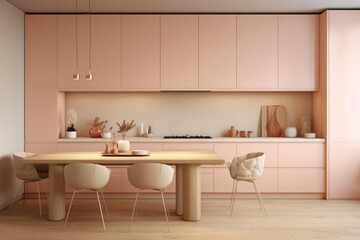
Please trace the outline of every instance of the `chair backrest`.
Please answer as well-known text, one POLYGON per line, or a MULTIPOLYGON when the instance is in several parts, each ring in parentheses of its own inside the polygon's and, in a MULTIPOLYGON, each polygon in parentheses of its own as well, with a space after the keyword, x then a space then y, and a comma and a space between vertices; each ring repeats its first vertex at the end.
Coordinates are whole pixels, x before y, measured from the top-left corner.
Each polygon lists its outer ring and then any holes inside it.
POLYGON ((65 182, 71 187, 76 190, 87 189, 97 190, 102 188, 108 183, 110 176, 110 169, 104 166, 98 164, 86 163, 72 163, 65 166, 64 170, 64 174, 65 182))
POLYGON ((141 189, 157 189, 159 190, 164 189, 172 183, 174 173, 174 169, 170 166, 165 164, 155 163, 138 163, 128 167, 128 178, 131 184, 135 187, 141 189))
POLYGON ((249 153, 245 155, 239 156, 234 157, 234 158, 229 167, 230 174, 232 178, 240 180, 242 179, 245 180, 256 180, 262 175, 264 167, 265 161, 265 154, 261 152, 252 152, 254 153, 249 153))
POLYGON ((23 159, 29 157, 34 156, 37 154, 26 152, 15 152, 17 153, 13 153, 13 165, 16 177, 21 180, 26 181, 33 181, 42 179, 40 178, 34 165, 32 164, 26 164, 22 162, 23 159))

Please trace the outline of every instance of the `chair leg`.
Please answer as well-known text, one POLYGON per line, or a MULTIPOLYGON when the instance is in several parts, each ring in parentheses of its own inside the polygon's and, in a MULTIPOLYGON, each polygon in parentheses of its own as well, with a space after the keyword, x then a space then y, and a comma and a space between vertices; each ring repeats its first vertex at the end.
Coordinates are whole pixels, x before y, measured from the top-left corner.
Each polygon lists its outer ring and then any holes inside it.
POLYGON ((101 216, 102 220, 102 222, 105 233, 107 233, 104 220, 102 209, 99 196, 98 191, 96 191, 97 198, 99 206, 101 216))
POLYGON ((9 211, 11 212, 14 202, 19 193, 21 189, 24 185, 25 184, 23 181, 22 183, 18 189, 15 196, 12 201, 11 206, 10 204, 9 211))
POLYGON ((167 222, 168 232, 170 232, 169 224, 168 215, 167 209, 164 198, 163 190, 160 190, 161 195, 164 209, 166 220, 167 222))
POLYGON ((163 191, 164 197, 165 205, 167 212, 169 223, 171 220, 169 209, 166 202, 166 198, 165 189, 163 191))
POLYGON ((40 191, 40 181, 37 181, 38 193, 39 208, 40 212, 40 216, 42 216, 41 200, 40 191))
POLYGON ((231 210, 231 214, 230 214, 232 217, 234 204, 235 203, 235 199, 237 191, 237 187, 238 181, 234 180, 236 181, 234 190, 232 203, 231 210))
POLYGON ((136 198, 134 204, 131 218, 129 226, 128 232, 130 232, 131 227, 134 216, 135 211, 138 198, 141 191, 141 189, 137 191, 136 198))
POLYGON ((265 206, 263 202, 263 200, 261 196, 260 192, 255 181, 253 181, 253 183, 254 189, 257 195, 257 196, 260 206, 264 211, 266 215, 267 216, 268 216, 267 212, 265 208, 265 206))
POLYGON ((110 217, 107 206, 104 195, 102 189, 100 189, 101 194, 103 199, 103 204, 104 202, 105 209, 107 213, 107 215, 109 219, 110 220, 111 220, 110 217))
POLYGON ((67 214, 64 225, 64 230, 65 230, 67 223, 68 219, 71 209, 72 205, 75 195, 77 192, 78 191, 74 191, 72 196, 71 200, 67 214))
POLYGON ((232 205, 234 193, 235 188, 234 190, 235 184, 235 180, 236 182, 235 178, 233 181, 232 190, 230 200, 230 202, 229 208, 230 210, 232 205))

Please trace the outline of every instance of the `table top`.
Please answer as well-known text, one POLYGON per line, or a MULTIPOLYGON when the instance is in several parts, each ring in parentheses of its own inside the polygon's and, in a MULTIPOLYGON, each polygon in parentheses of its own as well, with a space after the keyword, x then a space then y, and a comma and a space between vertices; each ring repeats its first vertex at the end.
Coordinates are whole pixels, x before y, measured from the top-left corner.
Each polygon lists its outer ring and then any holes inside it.
POLYGON ((164 151, 162 152, 151 152, 146 156, 104 156, 99 152, 59 152, 40 154, 23 160, 24 163, 41 164, 56 164, 81 163, 81 162, 88 163, 94 163, 111 165, 112 164, 120 165, 123 164, 131 164, 145 162, 149 162, 171 164, 196 164, 219 165, 224 164, 224 159, 214 152, 196 151, 164 151))

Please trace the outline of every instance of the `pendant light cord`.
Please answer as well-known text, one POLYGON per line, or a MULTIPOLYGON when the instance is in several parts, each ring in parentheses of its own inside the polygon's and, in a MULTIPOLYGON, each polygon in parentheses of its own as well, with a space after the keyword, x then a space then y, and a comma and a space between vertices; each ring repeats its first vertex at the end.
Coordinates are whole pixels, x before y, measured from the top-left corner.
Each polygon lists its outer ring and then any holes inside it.
POLYGON ((91 60, 91 56, 92 52, 91 54, 92 44, 92 28, 91 11, 91 0, 89 0, 89 73, 91 73, 91 67, 92 65, 91 60))
POLYGON ((79 71, 79 66, 78 62, 79 64, 78 57, 78 0, 76 0, 76 63, 77 71, 76 69, 77 73, 76 71, 77 75, 79 71))

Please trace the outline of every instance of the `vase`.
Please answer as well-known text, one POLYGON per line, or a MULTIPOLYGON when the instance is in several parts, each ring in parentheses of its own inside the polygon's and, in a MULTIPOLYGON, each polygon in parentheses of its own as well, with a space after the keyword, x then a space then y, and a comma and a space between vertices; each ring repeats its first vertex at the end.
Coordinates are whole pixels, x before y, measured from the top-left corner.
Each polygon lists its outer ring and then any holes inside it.
POLYGON ((89 130, 89 133, 90 137, 95 138, 101 138, 102 130, 100 126, 94 124, 94 126, 93 124, 89 130))
POLYGON ((126 152, 130 151, 130 142, 127 140, 120 140, 117 142, 118 148, 118 152, 126 152))
POLYGON ((232 137, 236 137, 238 133, 238 130, 236 130, 235 126, 231 126, 231 128, 229 130, 229 136, 232 137))
POLYGON ((286 137, 290 137, 292 138, 297 136, 297 131, 296 127, 287 127, 285 130, 285 135, 286 137))
POLYGON ((75 131, 66 131, 66 138, 68 138, 75 139, 77 136, 77 132, 75 131))

